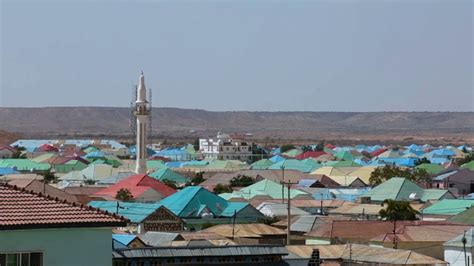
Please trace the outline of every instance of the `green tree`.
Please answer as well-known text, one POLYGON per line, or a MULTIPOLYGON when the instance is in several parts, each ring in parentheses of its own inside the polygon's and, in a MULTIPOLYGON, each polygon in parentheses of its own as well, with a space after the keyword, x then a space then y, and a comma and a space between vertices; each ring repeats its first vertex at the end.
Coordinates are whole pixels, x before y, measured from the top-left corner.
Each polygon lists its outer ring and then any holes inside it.
POLYGON ((45 182, 47 183, 51 183, 56 181, 56 178, 53 172, 50 171, 52 170, 49 170, 41 174, 43 177, 45 182))
POLYGON ((196 152, 197 151, 199 150, 199 138, 196 138, 193 143, 193 146, 196 152))
POLYGON ((301 149, 304 153, 305 152, 313 151, 313 148, 309 145, 303 145, 302 147, 301 145, 301 149))
POLYGON ((474 160, 474 153, 471 152, 471 153, 466 154, 464 158, 461 158, 456 161, 456 163, 459 167, 460 166, 473 160, 474 160))
POLYGON ((230 184, 231 187, 245 187, 251 185, 255 183, 255 180, 251 177, 243 175, 239 175, 231 179, 230 184))
POLYGON ((225 185, 220 183, 218 184, 214 187, 213 192, 216 194, 227 193, 231 193, 233 191, 231 187, 229 185, 225 185))
POLYGON ((395 201, 390 199, 386 199, 381 205, 387 207, 380 210, 379 213, 380 217, 385 220, 395 221, 404 220, 417 220, 417 216, 419 213, 417 210, 413 209, 407 201, 395 201))
POLYGON ((87 179, 83 182, 87 185, 94 185, 95 184, 95 180, 89 179, 87 179))
POLYGON ((415 162, 415 166, 417 166, 423 164, 430 164, 431 162, 430 160, 425 157, 424 157, 420 159, 417 159, 415 162))
POLYGON ((203 177, 203 172, 197 172, 196 174, 195 172, 195 176, 191 179, 192 184, 195 185, 199 184, 205 181, 205 179, 203 177))
POLYGON ((265 216, 264 217, 258 218, 256 219, 255 223, 262 223, 268 225, 272 225, 272 224, 280 221, 277 217, 273 217, 265 216))
POLYGON ((404 169, 400 168, 396 166, 388 165, 384 165, 386 166, 376 168, 371 174, 369 181, 372 186, 378 185, 387 180, 393 177, 402 177, 416 183, 431 184, 432 182, 429 174, 423 169, 414 169, 412 170, 408 168, 404 169))
POLYGON ((283 144, 285 145, 281 145, 280 148, 280 152, 283 153, 295 148, 296 147, 292 144, 283 144))
POLYGON ((176 182, 172 180, 166 179, 162 180, 161 182, 168 186, 173 188, 176 189, 178 188, 176 182))
POLYGON ((324 140, 322 141, 316 145, 315 149, 313 150, 318 151, 324 151, 325 144, 324 140))
POLYGON ((117 191, 115 198, 118 200, 123 201, 129 201, 133 199, 133 196, 129 189, 123 188, 121 188, 121 189, 117 191))

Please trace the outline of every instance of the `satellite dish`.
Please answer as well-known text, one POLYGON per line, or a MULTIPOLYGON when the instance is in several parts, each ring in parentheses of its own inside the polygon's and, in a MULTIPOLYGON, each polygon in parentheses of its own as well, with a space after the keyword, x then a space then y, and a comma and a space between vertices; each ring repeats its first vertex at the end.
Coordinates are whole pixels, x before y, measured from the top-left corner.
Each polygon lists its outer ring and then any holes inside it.
POLYGON ((204 219, 208 219, 213 218, 213 214, 211 213, 206 212, 204 213, 200 216, 204 219))
POLYGON ((409 195, 409 199, 414 200, 419 200, 420 199, 418 195, 416 194, 418 193, 412 193, 409 195))

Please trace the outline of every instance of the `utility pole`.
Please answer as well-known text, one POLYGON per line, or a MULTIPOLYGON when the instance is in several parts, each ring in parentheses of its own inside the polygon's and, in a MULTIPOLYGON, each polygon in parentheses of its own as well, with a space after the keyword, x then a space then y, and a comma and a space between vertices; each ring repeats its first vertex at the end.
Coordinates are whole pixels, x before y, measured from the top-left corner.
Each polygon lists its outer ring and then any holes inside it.
POLYGON ((280 167, 282 171, 282 182, 281 180, 282 188, 282 204, 284 204, 284 185, 283 185, 285 181, 285 174, 284 169, 285 171, 285 166, 283 165, 280 167))
POLYGON ((396 219, 394 220, 393 235, 393 249, 397 249, 397 243, 396 228, 396 219))
POLYGON ((287 217, 287 243, 285 244, 290 245, 291 243, 291 203, 290 186, 294 184, 297 184, 297 182, 293 182, 292 184, 291 180, 288 180, 288 182, 282 181, 280 182, 282 186, 282 190, 284 187, 284 185, 287 185, 288 194, 287 205, 287 212, 288 210, 287 217))
POLYGON ((464 255, 465 265, 467 266, 469 265, 467 259, 467 255, 466 248, 467 240, 465 236, 466 232, 465 230, 463 236, 462 240, 463 246, 464 255))

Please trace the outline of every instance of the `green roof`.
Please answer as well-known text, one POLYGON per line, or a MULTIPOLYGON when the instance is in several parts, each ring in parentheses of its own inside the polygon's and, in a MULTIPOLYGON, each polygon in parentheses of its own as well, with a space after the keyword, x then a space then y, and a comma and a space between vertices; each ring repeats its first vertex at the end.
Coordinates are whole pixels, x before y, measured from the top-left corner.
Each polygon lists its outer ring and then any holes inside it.
POLYGON ((4 160, 0 160, 0 167, 8 167, 12 168, 14 167, 19 171, 30 171, 34 170, 39 171, 46 171, 50 169, 51 165, 48 163, 40 163, 27 159, 2 159, 4 160))
POLYGON ((432 200, 439 200, 443 198, 447 194, 448 194, 453 198, 455 197, 450 195, 452 195, 448 190, 438 189, 424 189, 423 192, 423 194, 421 198, 421 201, 425 201, 424 202, 432 200))
POLYGON ((356 163, 352 161, 329 161, 324 164, 325 166, 329 166, 337 168, 344 167, 360 167, 361 165, 356 163))
POLYGON ((289 150, 281 154, 289 157, 295 157, 303 152, 297 149, 292 149, 290 150, 289 150))
POLYGON ((30 160, 32 160, 32 161, 40 163, 45 161, 57 155, 53 154, 54 153, 46 153, 41 155, 40 155, 30 160))
POLYGON ((161 181, 166 180, 168 180, 173 181, 179 184, 181 184, 185 183, 189 181, 186 177, 184 177, 168 168, 162 168, 150 174, 149 175, 149 176, 161 181))
POLYGON ((274 162, 268 159, 263 159, 258 161, 257 161, 251 164, 251 169, 256 170, 264 170, 268 169, 268 167, 274 164, 274 162))
POLYGON ((442 165, 428 163, 424 163, 414 167, 417 169, 423 169, 427 172, 432 175, 435 174, 437 174, 442 171, 446 169, 441 166, 442 165))
POLYGON ((282 161, 281 161, 274 164, 267 168, 269 169, 276 170, 280 170, 283 165, 285 169, 286 170, 296 170, 302 172, 308 173, 313 171, 320 167, 314 167, 305 163, 305 162, 294 159, 287 159, 282 161))
POLYGON ((101 150, 93 146, 88 146, 90 147, 85 148, 83 151, 88 154, 89 153, 99 151, 101 150))
POLYGON ((449 218, 448 220, 452 222, 461 223, 463 224, 474 225, 474 208, 470 208, 456 215, 449 218))
POLYGON ((387 199, 398 200, 410 200, 410 194, 415 193, 420 197, 423 195, 423 189, 418 186, 414 183, 404 178, 398 177, 394 177, 375 187, 363 196, 367 197, 371 197, 371 200, 376 201, 383 201, 387 199))
POLYGON ((468 169, 474 171, 474 160, 472 161, 471 161, 460 166, 462 167, 459 168, 464 169, 468 169))
POLYGON ((471 207, 474 203, 474 201, 473 200, 451 199, 445 199, 435 203, 427 208, 423 209, 423 214, 442 215, 455 215, 460 213, 471 207))
POLYGON ((205 166, 205 168, 212 169, 223 169, 221 170, 228 169, 233 169, 238 170, 242 169, 247 168, 248 165, 242 162, 238 162, 229 160, 215 160, 210 162, 209 163, 209 164, 205 166))
MULTIPOLYGON (((252 197, 258 195, 267 195, 274 199, 282 199, 282 185, 267 179, 265 179, 244 188, 240 189, 239 193, 243 194, 247 193, 252 197)), ((309 193, 294 189, 290 189, 290 198, 293 198, 299 195, 305 195, 309 193)), ((284 197, 288 197, 288 191, 287 186, 283 188, 284 197)))

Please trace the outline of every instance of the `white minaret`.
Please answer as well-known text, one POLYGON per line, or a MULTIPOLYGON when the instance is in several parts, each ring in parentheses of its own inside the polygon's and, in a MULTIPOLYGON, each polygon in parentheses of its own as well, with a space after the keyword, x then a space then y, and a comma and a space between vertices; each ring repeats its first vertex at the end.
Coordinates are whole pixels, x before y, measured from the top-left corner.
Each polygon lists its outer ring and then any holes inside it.
POLYGON ((135 105, 135 114, 137 121, 136 134, 137 138, 136 143, 136 168, 135 172, 138 174, 146 174, 147 172, 146 164, 147 154, 147 139, 148 125, 150 113, 150 107, 149 103, 146 98, 146 92, 145 81, 144 76, 142 71, 139 79, 139 83, 137 91, 137 99, 135 105))

